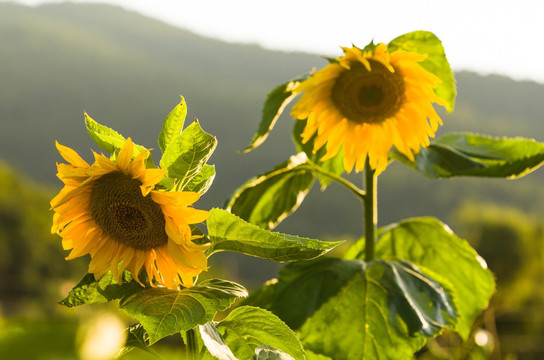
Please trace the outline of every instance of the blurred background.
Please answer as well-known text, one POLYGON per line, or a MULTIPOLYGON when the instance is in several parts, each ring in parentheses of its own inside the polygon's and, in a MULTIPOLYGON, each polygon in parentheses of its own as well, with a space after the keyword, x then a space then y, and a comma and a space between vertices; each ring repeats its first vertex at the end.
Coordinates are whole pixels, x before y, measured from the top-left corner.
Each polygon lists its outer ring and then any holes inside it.
MULTIPOLYGON (((544 98, 544 68, 540 65, 542 50, 528 44, 534 43, 537 31, 527 32, 538 12, 519 3, 513 11, 496 4, 486 10, 466 7, 444 22, 446 8, 427 13, 434 2, 414 1, 412 11, 391 26, 385 8, 340 9, 350 14, 340 26, 316 11, 320 1, 291 4, 299 13, 293 17, 274 17, 283 1, 243 8, 235 0, 227 10, 224 4, 202 1, 199 9, 169 7, 173 1, 131 2, 118 0, 117 4, 10 2, 0 3, 0 359, 91 359, 108 358, 85 350, 95 324, 103 334, 105 328, 122 328, 131 322, 110 305, 68 310, 57 304, 86 271, 88 258, 65 262, 59 236, 49 234, 52 218, 48 202, 62 186, 56 176, 55 162, 62 161, 54 147, 55 140, 72 148, 90 162, 97 147, 89 138, 84 127, 83 112, 146 147, 155 148, 163 119, 184 95, 189 108, 187 123, 198 118, 204 130, 218 137, 219 145, 210 162, 216 166, 217 176, 211 189, 195 206, 200 209, 221 208, 233 191, 251 177, 274 167, 296 151, 289 136, 294 122, 286 113, 263 146, 245 155, 237 152, 248 144, 259 123, 263 101, 275 86, 327 62, 320 55, 339 56, 338 46, 364 45, 373 39, 386 42, 405 32, 421 29, 433 31, 444 41, 446 52, 456 74, 458 96, 454 113, 440 112, 445 124, 438 132, 471 131, 500 136, 522 136, 544 141, 543 115, 540 106, 544 98), (253 13, 276 23, 246 21, 253 13), (518 22, 500 23, 504 15, 518 22), (474 21, 479 18, 502 30, 474 21), (420 14, 411 22, 406 16, 420 14)), ((396 162, 380 177, 379 220, 381 226, 409 217, 436 216, 477 249, 497 277, 498 289, 489 310, 478 321, 485 333, 474 333, 482 349, 481 358, 506 359, 543 359, 544 355, 544 174, 542 170, 516 181, 474 179, 428 180, 396 162)), ((353 241, 362 235, 360 205, 346 190, 333 184, 323 193, 316 185, 298 211, 275 230, 312 238, 353 241)), ((280 265, 232 254, 220 253, 212 257, 210 275, 236 280, 251 290, 276 275, 280 265)), ((420 355, 429 358, 469 358, 446 347, 459 345, 451 338, 436 341, 435 350, 420 355)), ((165 356, 178 354, 168 339, 156 347, 165 356)), ((153 358, 137 350, 126 358, 153 358)), ((360 184, 360 174, 351 174, 351 180, 360 184)), ((331 16, 340 17, 333 8, 331 16)))

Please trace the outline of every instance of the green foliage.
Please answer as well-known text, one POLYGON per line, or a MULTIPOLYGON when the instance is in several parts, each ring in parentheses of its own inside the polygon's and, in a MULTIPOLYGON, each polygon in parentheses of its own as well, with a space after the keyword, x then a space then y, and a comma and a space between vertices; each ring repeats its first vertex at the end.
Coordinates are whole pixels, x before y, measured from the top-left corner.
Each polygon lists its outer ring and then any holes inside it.
POLYGON ((234 193, 226 207, 227 210, 247 221, 264 229, 273 229, 285 218, 295 211, 302 202, 314 183, 314 176, 312 170, 306 165, 306 156, 300 153, 274 168, 274 169, 249 180, 234 193))
POLYGON ((272 348, 268 346, 260 346, 255 350, 255 354, 253 358, 253 360, 294 360, 292 357, 285 353, 280 350, 272 348))
POLYGON ((204 164, 198 173, 195 174, 185 186, 184 189, 186 191, 190 191, 197 192, 203 194, 207 192, 211 186, 215 177, 216 172, 214 165, 204 164))
MULTIPOLYGON (((126 141, 124 137, 114 130, 98 123, 85 113, 85 124, 89 135, 95 142, 98 145, 104 150, 114 156, 118 153, 126 141)), ((134 147, 134 156, 137 156, 141 152, 147 150, 145 147, 135 144, 134 147)))
MULTIPOLYGON (((184 130, 179 136, 175 137, 165 151, 160 162, 161 167, 168 170, 168 176, 175 179, 179 182, 177 187, 184 191, 186 187, 201 171, 217 146, 217 141, 215 137, 203 131, 198 122, 199 121, 195 121, 184 130)), ((205 174, 200 174, 201 177, 208 175, 208 179, 213 175, 208 166, 205 174)), ((198 183, 202 183, 202 180, 194 180, 198 183)))
POLYGON ((393 51, 398 50, 403 50, 427 55, 421 66, 438 77, 441 81, 435 91, 438 96, 444 100, 446 109, 451 112, 454 107, 456 92, 455 81, 454 76, 448 61, 447 61, 443 46, 439 38, 431 32, 423 31, 415 31, 400 36, 394 39, 388 44, 389 50, 393 51))
MULTIPOLYGON (((232 311, 225 319, 214 325, 210 323, 200 327, 200 331, 203 335, 204 343, 210 352, 214 355, 218 353, 218 345, 226 345, 237 359, 250 359, 254 357, 258 359, 266 359, 265 355, 272 359, 305 359, 304 351, 300 342, 293 331, 275 315, 263 309, 246 306, 241 306, 232 311), (266 346, 271 348, 262 348, 266 346)), ((215 358, 224 359, 234 359, 227 356, 228 352, 223 346, 225 355, 215 358)))
MULTIPOLYGON (((323 161, 321 159, 326 153, 326 147, 322 147, 316 152, 313 151, 315 137, 318 135, 314 134, 311 139, 305 143, 302 143, 301 135, 306 125, 307 120, 299 120, 295 122, 293 130, 293 140, 296 146, 297 151, 305 153, 310 161, 314 163, 319 163, 320 168, 329 173, 339 176, 344 172, 344 166, 343 162, 344 158, 343 152, 339 151, 333 158, 323 161)), ((325 175, 317 171, 316 176, 322 186, 324 190, 334 179, 330 176, 325 175)))
POLYGON ((320 258, 309 262, 291 264, 283 268, 277 282, 269 284, 262 290, 267 296, 262 293, 248 299, 250 305, 257 299, 256 305, 267 308, 282 318, 289 326, 297 331, 305 348, 317 353, 326 355, 336 359, 369 358, 407 358, 424 343, 425 336, 432 336, 446 327, 453 326, 457 315, 451 298, 441 286, 415 266, 402 261, 394 262, 379 260, 368 263, 362 261, 327 258, 320 258))
POLYGON ((510 178, 516 178, 524 176, 540 167, 544 162, 544 144, 539 143, 532 139, 516 138, 497 138, 483 135, 466 133, 450 133, 439 138, 428 147, 421 149, 420 153, 415 156, 415 162, 412 162, 396 150, 392 152, 392 157, 410 166, 429 178, 438 178, 460 176, 472 176, 510 178))
POLYGON ((181 95, 181 100, 179 104, 168 114, 163 123, 162 129, 159 138, 159 147, 164 154, 168 147, 172 142, 182 131, 187 113, 187 108, 185 100, 181 95))
MULTIPOLYGON (((384 259, 402 259, 413 263, 421 267, 423 271, 430 270, 429 275, 433 277, 444 286, 447 286, 448 292, 453 295, 457 312, 459 316, 455 329, 466 339, 469 334, 474 319, 487 307, 489 300, 495 289, 493 276, 486 266, 484 261, 465 240, 459 238, 444 224, 434 218, 414 218, 390 225, 382 229, 375 250, 378 257, 384 259)), ((364 251, 364 241, 359 240, 345 254, 346 258, 359 258, 364 251)))
POLYGON ((247 152, 261 145, 266 139, 269 133, 273 128, 286 106, 292 101, 297 94, 296 87, 299 83, 310 77, 310 74, 305 74, 288 82, 278 86, 269 93, 263 107, 261 120, 258 129, 251 142, 243 151, 247 152))
POLYGON ((132 279, 131 274, 125 271, 122 276, 123 282, 120 284, 116 282, 111 272, 105 275, 101 278, 97 280, 93 274, 86 274, 74 288, 70 292, 66 298, 58 303, 68 307, 78 306, 88 304, 103 303, 119 299, 128 295, 139 291, 143 289, 136 281, 132 279))
POLYGON ((278 233, 273 233, 246 222, 238 217, 224 210, 218 209, 212 209, 207 222, 208 234, 211 244, 208 254, 210 255, 219 251, 228 251, 237 252, 273 261, 281 262, 310 259, 317 257, 324 254, 337 246, 341 242, 327 242, 278 233))
POLYGON ((152 344, 165 337, 181 331, 186 331, 198 325, 202 325, 212 320, 217 312, 228 308, 236 298, 246 296, 247 292, 242 286, 230 281, 213 279, 204 281, 198 285, 191 288, 186 288, 179 291, 163 288, 148 288, 123 298, 120 302, 120 307, 142 324, 149 336, 149 343, 152 344))

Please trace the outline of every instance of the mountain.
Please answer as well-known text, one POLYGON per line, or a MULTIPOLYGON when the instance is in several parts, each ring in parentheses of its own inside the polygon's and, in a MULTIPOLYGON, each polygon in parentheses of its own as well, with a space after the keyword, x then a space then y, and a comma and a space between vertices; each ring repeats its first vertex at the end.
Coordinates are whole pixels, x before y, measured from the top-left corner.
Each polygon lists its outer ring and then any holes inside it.
MULTIPOLYGON (((201 208, 220 207, 235 189, 249 178, 280 163, 296 151, 289 138, 293 120, 284 114, 268 141, 248 155, 238 153, 250 140, 257 127, 266 95, 277 85, 312 69, 324 66, 327 61, 315 54, 291 53, 265 50, 258 46, 227 43, 204 37, 111 5, 60 3, 31 7, 10 3, 0 3, 0 123, 0 157, 35 180, 60 188, 60 182, 55 179, 55 161, 61 161, 54 147, 55 140, 74 149, 91 161, 91 149, 99 150, 87 136, 83 120, 84 110, 96 120, 147 147, 157 148, 157 139, 164 117, 179 101, 179 93, 185 97, 189 111, 187 122, 197 117, 205 130, 217 136, 219 145, 210 162, 216 164, 217 174, 213 187, 196 206, 201 208)), ((424 179, 400 164, 393 164, 380 179, 380 225, 410 216, 434 215, 446 221, 452 209, 465 199, 487 200, 510 203, 531 212, 544 211, 544 191, 541 186, 542 175, 538 173, 516 182, 464 179, 433 181, 424 179)), ((456 76, 459 94, 453 114, 442 114, 445 124, 438 135, 454 130, 473 131, 495 135, 524 136, 544 140, 544 129, 541 125, 540 101, 544 98, 544 85, 531 82, 517 82, 499 75, 483 76, 461 71, 456 76)), ((296 214, 279 226, 278 230, 308 236, 349 234, 357 236, 361 233, 361 211, 357 202, 343 189, 333 184, 325 193, 315 187, 296 214)), ((360 174, 350 176, 359 183, 360 174)))

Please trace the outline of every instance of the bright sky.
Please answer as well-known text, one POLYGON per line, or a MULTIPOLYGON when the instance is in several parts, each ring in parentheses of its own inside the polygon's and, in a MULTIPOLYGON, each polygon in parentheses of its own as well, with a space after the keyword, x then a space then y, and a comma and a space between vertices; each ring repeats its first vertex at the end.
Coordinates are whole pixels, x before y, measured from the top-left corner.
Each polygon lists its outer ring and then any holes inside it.
MULTIPOLYGON (((401 34, 415 30, 426 30, 434 32, 443 42, 447 56, 454 70, 471 70, 483 73, 499 73, 518 79, 527 79, 544 83, 544 48, 542 44, 544 33, 544 0, 390 0, 386 1, 344 0, 215 0, 101 0, 71 0, 75 2, 102 2, 119 5, 123 7, 203 35, 233 42, 256 43, 268 49, 305 51, 328 56, 340 56, 340 47, 354 44, 362 47, 372 40, 386 43, 401 34)), ((32 5, 52 1, 42 0, 19 0, 19 2, 32 5)))

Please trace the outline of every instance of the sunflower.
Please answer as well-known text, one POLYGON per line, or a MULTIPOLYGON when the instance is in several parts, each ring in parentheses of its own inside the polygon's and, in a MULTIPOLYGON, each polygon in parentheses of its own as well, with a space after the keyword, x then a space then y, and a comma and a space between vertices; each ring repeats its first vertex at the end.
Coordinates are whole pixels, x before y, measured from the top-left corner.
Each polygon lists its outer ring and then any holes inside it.
POLYGON ((163 179, 166 169, 147 169, 144 163, 149 151, 142 151, 133 159, 134 145, 129 137, 121 149, 115 162, 100 154, 94 153, 95 162, 90 165, 73 150, 57 143, 58 152, 70 164, 57 164, 58 176, 66 186, 51 200, 51 207, 55 212, 53 219, 52 233, 58 233, 62 238, 62 245, 65 250, 70 250, 67 261, 90 253, 89 271, 98 279, 110 271, 118 282, 123 271, 128 269, 136 281, 141 271, 145 270, 152 286, 156 282, 166 287, 176 289, 180 285, 187 287, 193 286, 193 278, 207 268, 207 259, 204 252, 208 247, 195 244, 193 240, 199 236, 193 236, 189 225, 204 221, 209 216, 209 212, 189 207, 200 198, 197 192, 172 192, 156 190, 155 186, 163 179))
POLYGON ((356 171, 362 171, 367 158, 371 167, 378 174, 385 169, 388 163, 388 153, 393 146, 399 151, 413 161, 421 146, 428 146, 441 120, 433 108, 432 103, 444 105, 444 101, 435 94, 434 90, 440 82, 439 78, 422 68, 419 64, 427 56, 400 50, 389 52, 385 44, 378 44, 372 51, 364 51, 356 47, 344 48, 344 55, 338 58, 306 80, 300 83, 295 92, 304 94, 293 107, 291 114, 296 119, 307 119, 307 124, 302 133, 302 141, 306 144, 315 134, 314 153, 326 144, 326 152, 322 160, 332 158, 343 148, 345 170, 350 173, 355 166, 356 171))

